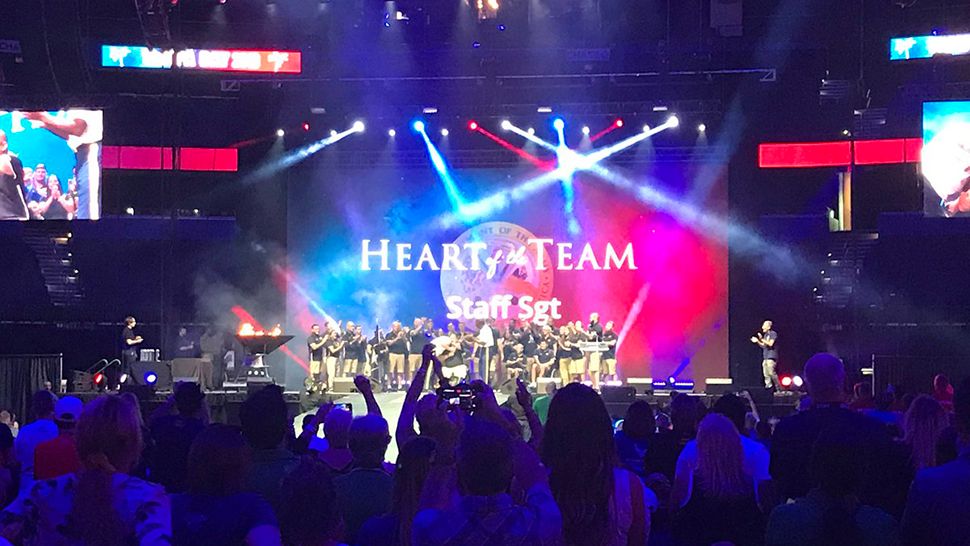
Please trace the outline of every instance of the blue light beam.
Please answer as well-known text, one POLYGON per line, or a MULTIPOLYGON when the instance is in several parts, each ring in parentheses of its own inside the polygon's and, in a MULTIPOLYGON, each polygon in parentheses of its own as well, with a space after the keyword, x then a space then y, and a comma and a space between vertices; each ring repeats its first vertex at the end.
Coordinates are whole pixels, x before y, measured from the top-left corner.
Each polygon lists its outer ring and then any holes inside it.
POLYGON ((427 148, 432 163, 445 188, 446 194, 454 214, 465 224, 469 221, 464 200, 458 187, 451 174, 447 163, 427 134, 424 123, 420 121, 415 121, 414 127, 422 137, 427 148))

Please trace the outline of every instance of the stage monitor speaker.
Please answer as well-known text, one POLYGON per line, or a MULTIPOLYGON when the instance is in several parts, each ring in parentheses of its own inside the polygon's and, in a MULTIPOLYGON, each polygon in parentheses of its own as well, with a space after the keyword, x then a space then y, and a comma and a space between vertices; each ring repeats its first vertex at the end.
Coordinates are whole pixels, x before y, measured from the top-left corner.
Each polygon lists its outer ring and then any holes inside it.
POLYGON ((636 399, 637 391, 635 387, 629 386, 604 386, 601 390, 601 395, 605 403, 621 403, 632 404, 636 399))
POLYGON ((154 397, 155 391, 153 387, 147 385, 131 384, 126 384, 121 387, 121 393, 133 393, 141 403, 149 401, 154 397))
POLYGON ((722 395, 734 391, 734 386, 732 378, 707 378, 705 381, 705 393, 711 395, 722 395))
POLYGON ((349 394, 357 392, 353 378, 343 377, 338 377, 333 379, 333 387, 332 392, 349 394))
POLYGON ((172 386, 172 376, 170 362, 152 362, 138 361, 132 364, 131 377, 130 382, 135 385, 147 385, 146 375, 150 373, 154 373, 157 379, 154 385, 155 389, 160 391, 171 390, 172 386))
MULTIPOLYGON (((358 391, 354 383, 354 378, 350 377, 334 377, 332 393, 348 394, 357 393, 358 391)), ((377 393, 382 392, 382 386, 377 382, 370 380, 372 392, 377 393)))

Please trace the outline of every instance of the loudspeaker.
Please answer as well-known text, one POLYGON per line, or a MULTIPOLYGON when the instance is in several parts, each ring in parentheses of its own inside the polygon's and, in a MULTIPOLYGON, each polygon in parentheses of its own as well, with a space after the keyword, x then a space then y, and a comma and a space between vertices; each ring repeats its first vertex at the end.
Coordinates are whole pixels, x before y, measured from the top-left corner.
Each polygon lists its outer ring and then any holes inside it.
POLYGON ((153 387, 157 390, 170 390, 172 387, 172 381, 171 366, 169 362, 151 362, 137 361, 132 364, 131 374, 129 382, 135 385, 148 385, 144 377, 150 372, 154 373, 158 377, 153 387))
POLYGON ((604 386, 601 390, 601 395, 605 403, 621 403, 632 404, 636 399, 637 392, 635 387, 629 386, 604 386))
POLYGON ((735 390, 732 378, 707 378, 705 382, 705 393, 711 395, 722 395, 735 390))
MULTIPOLYGON (((345 394, 356 393, 359 391, 354 384, 354 378, 350 377, 335 377, 333 383, 333 387, 332 392, 337 393, 343 393, 345 394)), ((370 379, 370 381, 372 392, 377 393, 382 392, 382 386, 378 383, 370 379)))

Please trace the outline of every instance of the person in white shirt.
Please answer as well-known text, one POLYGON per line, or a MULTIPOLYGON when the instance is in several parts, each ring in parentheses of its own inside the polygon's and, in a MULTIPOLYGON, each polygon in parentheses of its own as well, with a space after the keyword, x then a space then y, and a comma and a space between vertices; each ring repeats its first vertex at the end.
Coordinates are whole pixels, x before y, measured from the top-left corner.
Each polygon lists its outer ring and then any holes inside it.
POLYGON ((100 218, 101 210, 101 143, 103 136, 103 112, 96 110, 83 110, 76 109, 59 112, 55 115, 45 112, 25 112, 24 117, 64 139, 76 154, 77 162, 75 167, 77 187, 77 212, 75 218, 96 220, 100 218))
POLYGON ((22 493, 28 490, 34 481, 34 453, 38 445, 59 436, 59 430, 54 420, 55 405, 58 398, 52 392, 45 390, 35 392, 32 398, 32 412, 37 420, 21 428, 15 442, 15 453, 22 466, 20 489, 22 493))
POLYGON ((478 328, 479 332, 476 338, 477 351, 479 367, 479 374, 484 382, 488 383, 488 373, 489 363, 492 356, 491 352, 495 342, 492 329, 483 319, 476 321, 476 328, 478 328))
MULTIPOLYGON (((744 435, 744 422, 747 411, 746 404, 735 394, 725 394, 715 403, 712 410, 725 416, 735 425, 739 432, 742 446, 744 472, 754 479, 756 499, 760 499, 758 492, 761 487, 771 479, 769 473, 770 455, 768 450, 763 444, 744 435)), ((672 492, 672 505, 675 510, 685 506, 691 497, 693 476, 698 464, 698 451, 696 441, 691 439, 684 447, 677 461, 672 492)))

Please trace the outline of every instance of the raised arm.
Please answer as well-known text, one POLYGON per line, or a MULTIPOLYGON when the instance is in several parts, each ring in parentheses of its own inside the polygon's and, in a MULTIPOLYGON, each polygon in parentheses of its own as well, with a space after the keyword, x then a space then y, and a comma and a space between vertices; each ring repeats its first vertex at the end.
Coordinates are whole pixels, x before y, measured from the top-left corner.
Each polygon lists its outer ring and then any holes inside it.
POLYGON ((543 428, 540 420, 533 406, 532 397, 525 384, 521 379, 516 379, 516 397, 517 401, 524 411, 527 419, 531 435, 528 444, 537 450, 541 444, 543 435, 543 428))
POLYGON ((362 375, 357 375, 354 379, 355 386, 365 400, 368 415, 376 415, 382 417, 382 413, 374 395, 370 381, 368 378, 362 375))
POLYGON ((423 386, 432 357, 433 348, 430 344, 425 346, 422 352, 422 362, 414 376, 406 394, 396 428, 395 437, 399 450, 411 439, 417 436, 414 427, 414 420, 417 402, 422 392, 423 386))
POLYGON ((24 117, 29 120, 40 122, 42 126, 63 139, 67 139, 70 136, 81 136, 87 128, 87 123, 81 118, 65 119, 55 117, 46 112, 40 112, 25 112, 24 117))

